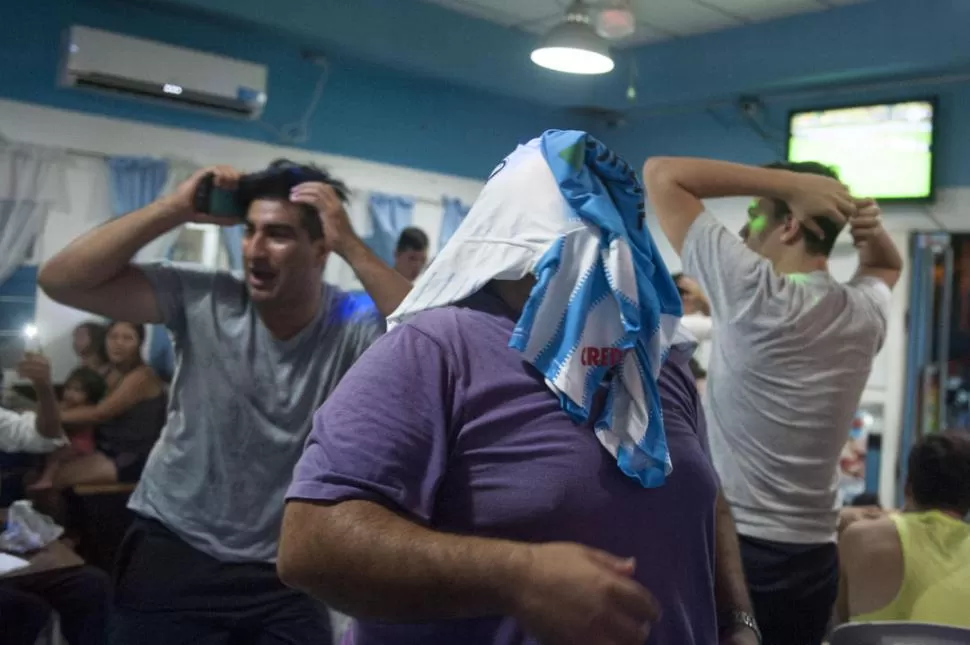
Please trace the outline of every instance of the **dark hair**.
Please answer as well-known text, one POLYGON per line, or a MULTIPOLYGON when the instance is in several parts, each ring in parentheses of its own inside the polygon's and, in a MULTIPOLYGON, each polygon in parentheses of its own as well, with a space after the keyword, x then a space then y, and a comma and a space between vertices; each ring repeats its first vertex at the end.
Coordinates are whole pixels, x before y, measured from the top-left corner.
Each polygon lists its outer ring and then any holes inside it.
POLYGON ((954 512, 964 515, 970 511, 970 434, 963 432, 946 432, 925 436, 911 449, 908 461, 908 483, 909 491, 916 505, 923 509, 935 509, 954 512))
MULTIPOLYGON (((813 218, 824 234, 824 239, 819 237, 814 233, 806 229, 802 230, 806 250, 809 254, 829 257, 842 227, 826 217, 813 218)), ((835 169, 818 162, 787 162, 779 161, 764 166, 763 168, 818 175, 840 180, 839 175, 835 169)), ((776 220, 791 214, 788 204, 781 200, 774 200, 776 220)))
POLYGON ((429 246, 429 240, 425 232, 418 228, 414 227, 408 227, 403 230, 398 239, 395 252, 399 253, 409 251, 426 251, 429 246))
POLYGON ((87 321, 81 323, 75 327, 75 331, 83 329, 87 333, 92 349, 102 362, 107 362, 106 341, 107 327, 100 323, 93 321, 87 321))
POLYGON ((125 324, 130 326, 134 329, 139 342, 139 348, 144 345, 146 338, 146 328, 144 324, 138 324, 125 321, 112 321, 107 327, 107 332, 110 332, 111 329, 120 324, 125 324))
POLYGON ((681 287, 681 280, 687 276, 682 272, 678 272, 672 275, 672 279, 677 289, 680 296, 683 296, 687 295, 686 290, 681 287))
POLYGON ((881 508, 879 497, 877 493, 869 492, 864 492, 859 494, 852 499, 849 505, 853 507, 858 507, 873 506, 881 508))
POLYGON ((96 371, 88 367, 80 367, 73 370, 65 380, 65 387, 74 382, 85 392, 87 403, 93 405, 101 401, 107 392, 107 384, 104 378, 96 371))
MULTIPOLYGON (((312 164, 298 164, 286 159, 276 159, 265 170, 247 175, 240 179, 239 195, 242 206, 248 210, 252 202, 258 199, 277 199, 288 202, 293 187, 308 182, 321 182, 331 186, 340 200, 346 204, 350 191, 343 182, 333 177, 327 171, 312 164)), ((301 224, 308 234, 311 240, 323 239, 324 233, 319 214, 313 207, 305 204, 299 204, 301 224)))

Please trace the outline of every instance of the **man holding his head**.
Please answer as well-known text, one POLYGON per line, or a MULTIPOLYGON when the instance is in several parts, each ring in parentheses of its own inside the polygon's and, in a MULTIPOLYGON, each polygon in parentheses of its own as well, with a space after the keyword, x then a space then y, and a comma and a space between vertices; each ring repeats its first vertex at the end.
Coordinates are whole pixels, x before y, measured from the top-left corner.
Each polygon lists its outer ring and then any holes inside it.
POLYGON ((321 169, 276 161, 238 196, 246 207, 242 248, 244 277, 197 267, 132 263, 135 252, 159 236, 189 221, 233 226, 240 221, 195 213, 192 200, 200 181, 210 173, 219 188, 236 189, 241 175, 229 167, 215 167, 198 172, 168 197, 82 235, 42 267, 38 281, 50 298, 111 319, 165 325, 173 335, 176 357, 167 424, 147 463, 141 481, 129 504, 137 516, 118 556, 114 644, 195 643, 204 644, 327 642, 326 616, 309 599, 285 587, 276 576, 274 563, 285 492, 309 429, 311 417, 348 368, 383 331, 383 320, 349 304, 348 295, 321 280, 327 257, 332 250, 349 263, 384 316, 392 312, 410 289, 410 283, 379 260, 353 232, 343 206, 347 188, 321 169))
POLYGON ((901 256, 880 222, 880 211, 872 200, 854 200, 832 171, 819 163, 781 164, 759 168, 702 159, 658 158, 649 160, 644 169, 647 192, 665 235, 682 258, 685 273, 696 279, 709 301, 713 323, 713 345, 705 397, 712 456, 737 526, 746 576, 765 645, 817 645, 822 641, 838 590, 838 557, 836 548, 838 460, 874 359, 885 337, 891 293, 902 268, 901 256), (702 199, 732 196, 757 196, 739 239, 705 210, 702 199), (841 285, 827 271, 827 258, 843 225, 847 222, 859 253, 859 270, 849 282, 841 285))

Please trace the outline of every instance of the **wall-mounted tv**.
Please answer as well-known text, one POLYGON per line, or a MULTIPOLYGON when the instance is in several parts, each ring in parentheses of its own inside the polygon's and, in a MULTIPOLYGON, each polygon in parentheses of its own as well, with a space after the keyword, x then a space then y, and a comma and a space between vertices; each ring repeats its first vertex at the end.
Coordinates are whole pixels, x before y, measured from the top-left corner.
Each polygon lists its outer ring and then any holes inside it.
POLYGON ((854 195, 885 201, 930 201, 934 195, 933 144, 935 131, 936 103, 935 99, 927 99, 792 112, 789 119, 788 161, 817 161, 834 167, 854 195))

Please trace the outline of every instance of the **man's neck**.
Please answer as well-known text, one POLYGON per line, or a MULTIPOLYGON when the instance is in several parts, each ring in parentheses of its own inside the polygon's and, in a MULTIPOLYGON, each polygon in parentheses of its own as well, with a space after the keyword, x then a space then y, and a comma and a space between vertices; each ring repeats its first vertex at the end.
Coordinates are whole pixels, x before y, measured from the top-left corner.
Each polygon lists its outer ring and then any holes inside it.
POLYGON ((777 273, 786 275, 795 274, 806 274, 820 271, 824 272, 828 272, 827 258, 823 256, 810 256, 802 254, 800 255, 789 255, 781 257, 773 262, 773 267, 777 273))
POLYGON ((261 306, 257 305, 257 312, 264 325, 273 337, 282 341, 288 340, 298 334, 314 320, 323 305, 322 300, 322 289, 316 289, 304 299, 295 301, 293 305, 285 305, 277 303, 266 303, 261 306))

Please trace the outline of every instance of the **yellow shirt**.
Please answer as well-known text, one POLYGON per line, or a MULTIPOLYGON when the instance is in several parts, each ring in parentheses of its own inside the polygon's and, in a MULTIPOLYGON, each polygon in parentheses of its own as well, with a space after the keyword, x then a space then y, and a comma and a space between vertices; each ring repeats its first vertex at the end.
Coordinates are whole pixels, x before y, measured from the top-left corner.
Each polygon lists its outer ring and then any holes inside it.
POLYGON ((927 622, 960 627, 970 627, 970 525, 937 511, 918 513, 901 513, 892 516, 901 542, 903 562, 903 579, 899 592, 889 604, 876 611, 852 617, 852 622, 903 621, 927 622))

